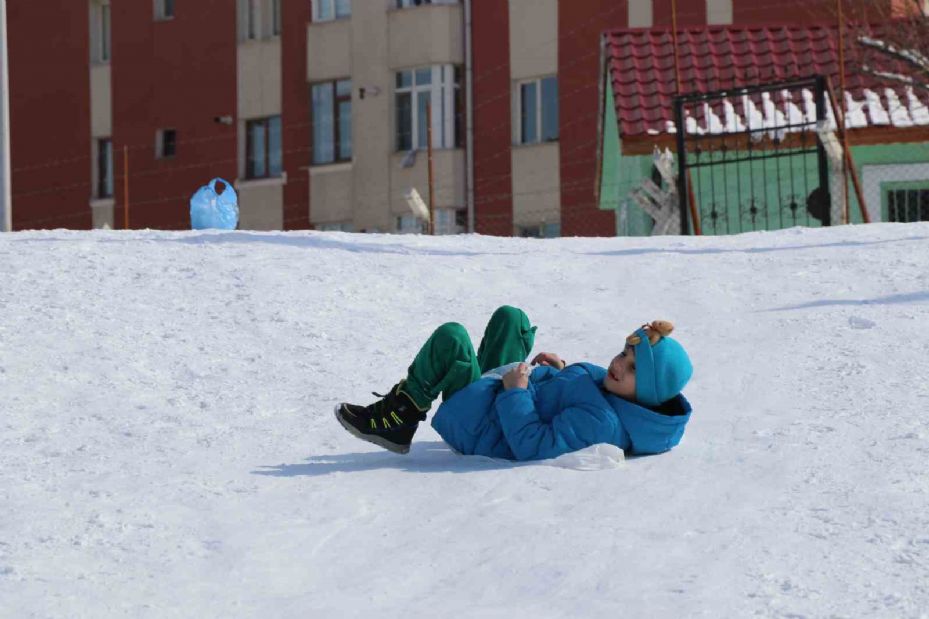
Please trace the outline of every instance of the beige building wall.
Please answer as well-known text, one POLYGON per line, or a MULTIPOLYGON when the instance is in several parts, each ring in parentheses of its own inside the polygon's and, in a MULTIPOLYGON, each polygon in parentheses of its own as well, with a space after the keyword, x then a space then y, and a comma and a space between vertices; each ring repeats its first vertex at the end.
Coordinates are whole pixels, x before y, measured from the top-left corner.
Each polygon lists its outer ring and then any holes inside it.
POLYGON ((511 77, 515 80, 556 74, 558 66, 558 0, 509 0, 510 52, 511 77))
MULTIPOLYGON (((388 11, 389 49, 389 68, 396 69, 439 64, 454 64, 459 65, 464 63, 463 18, 461 4, 438 4, 404 9, 392 9, 388 11)), ((383 8, 380 3, 368 1, 376 9, 383 8)))
POLYGON ((312 224, 317 225, 344 223, 349 223, 353 221, 352 211, 353 197, 353 172, 351 163, 344 163, 332 165, 312 167, 310 171, 310 193, 312 224))
POLYGON ((281 230, 283 226, 283 182, 278 179, 264 179, 241 183, 237 189, 239 200, 239 228, 245 230, 281 230))
POLYGON ((355 230, 393 231, 393 219, 389 213, 390 179, 389 161, 393 146, 393 73, 388 67, 389 34, 386 2, 352 2, 350 62, 353 92, 352 111, 353 153, 351 183, 350 217, 355 230), (364 99, 359 98, 362 87, 365 91, 364 99))
POLYGON ((707 0, 707 24, 712 25, 731 25, 733 22, 733 0, 707 0))
POLYGON ((512 158, 514 227, 529 227, 543 224, 560 223, 560 150, 558 142, 513 147, 512 158))
POLYGON ((307 65, 308 73, 307 78, 310 83, 346 77, 351 75, 351 51, 353 22, 356 18, 355 14, 362 12, 364 6, 352 6, 354 13, 351 19, 343 19, 325 22, 309 23, 307 31, 307 65))
POLYGON ((525 80, 553 75, 558 73, 558 0, 509 0, 511 87, 513 119, 513 146, 511 156, 513 219, 515 228, 539 226, 544 223, 560 223, 560 171, 559 142, 518 145, 521 117, 519 94, 520 83, 525 80))
POLYGON ((238 117, 242 119, 257 118, 281 114, 281 44, 279 38, 244 42, 239 44, 237 73, 238 81, 238 117))
MULTIPOLYGON (((393 2, 353 1, 351 18, 308 25, 308 83, 348 78, 352 79, 352 162, 310 166, 310 221, 315 227, 348 222, 355 231, 396 231, 397 216, 411 213, 403 195, 412 186, 426 199, 428 195, 426 152, 418 152, 413 165, 405 168, 402 164, 407 152, 396 152, 396 133, 395 85, 396 71, 445 63, 463 64, 462 5, 427 5, 415 8, 393 9, 393 2)), ((464 174, 464 149, 436 149, 434 157, 436 207, 465 207, 464 174)))
MULTIPOLYGON (((94 228, 112 228, 114 224, 114 208, 115 200, 111 198, 98 199, 99 164, 98 139, 112 137, 111 63, 102 59, 103 39, 99 10, 109 1, 95 0, 88 3, 90 26, 90 82, 91 134, 89 175, 91 180, 90 187, 89 203, 92 213, 92 224, 94 228)), ((117 155, 114 151, 114 166, 117 155)))
POLYGON ((109 63, 91 64, 90 74, 91 86, 91 137, 108 137, 112 135, 111 71, 109 63))
POLYGON ((649 28, 653 26, 653 0, 628 0, 628 23, 630 28, 649 28))
MULTIPOLYGON (((237 59, 237 108, 235 114, 238 132, 238 178, 235 183, 238 195, 240 216, 238 228, 257 230, 279 230, 283 228, 283 186, 287 181, 286 172, 276 178, 246 179, 247 135, 247 120, 281 115, 281 38, 271 35, 267 16, 265 11, 261 15, 262 23, 257 26, 258 36, 254 39, 245 38, 241 23, 237 59)), ((240 7, 239 20, 245 18, 240 7)))

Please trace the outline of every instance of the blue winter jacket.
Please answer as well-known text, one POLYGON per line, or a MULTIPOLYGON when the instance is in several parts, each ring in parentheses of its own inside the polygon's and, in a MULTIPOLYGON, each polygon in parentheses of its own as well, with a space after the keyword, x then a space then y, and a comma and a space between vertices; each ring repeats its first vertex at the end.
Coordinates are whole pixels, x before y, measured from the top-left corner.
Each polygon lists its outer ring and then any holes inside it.
POLYGON ((547 459, 600 443, 610 443, 629 453, 649 454, 667 451, 679 443, 693 410, 682 394, 663 404, 660 413, 610 394, 602 386, 607 369, 588 363, 577 363, 559 371, 547 366, 536 367, 531 373, 528 387, 504 390, 498 378, 482 378, 456 393, 439 407, 432 420, 433 427, 450 446, 461 453, 517 460, 547 459))

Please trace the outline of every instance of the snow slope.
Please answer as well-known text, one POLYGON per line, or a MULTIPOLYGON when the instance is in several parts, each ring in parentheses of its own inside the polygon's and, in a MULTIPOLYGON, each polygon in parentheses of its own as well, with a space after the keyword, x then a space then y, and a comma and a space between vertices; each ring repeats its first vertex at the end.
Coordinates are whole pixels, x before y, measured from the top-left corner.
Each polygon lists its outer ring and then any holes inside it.
POLYGON ((824 230, 799 229, 722 238, 590 239, 545 240, 296 233, 31 232, 0 235, 0 616, 5 617, 928 617, 929 603, 929 224, 883 224, 824 230), (407 457, 395 455, 350 437, 332 418, 332 405, 342 399, 364 403, 399 379, 423 339, 442 321, 461 321, 478 340, 487 317, 500 303, 521 306, 539 328, 535 349, 558 352, 568 360, 608 361, 634 326, 659 317, 673 320, 697 367, 687 393, 696 411, 681 446, 666 455, 628 459, 620 470, 576 471, 540 464, 516 465, 454 455, 427 424, 407 457))

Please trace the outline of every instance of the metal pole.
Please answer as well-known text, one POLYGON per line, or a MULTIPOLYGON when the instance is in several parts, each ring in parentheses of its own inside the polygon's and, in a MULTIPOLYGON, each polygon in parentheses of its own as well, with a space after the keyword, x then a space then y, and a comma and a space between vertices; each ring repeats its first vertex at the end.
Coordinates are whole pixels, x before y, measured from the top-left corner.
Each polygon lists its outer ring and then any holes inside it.
POLYGON ((677 95, 681 95, 683 94, 682 90, 679 59, 678 37, 677 16, 677 5, 676 0, 672 0, 672 34, 674 53, 674 59, 675 75, 677 91, 677 95))
POLYGON ((128 146, 124 144, 123 155, 123 162, 124 180, 123 184, 124 188, 124 229, 129 229, 129 163, 128 146))
POLYGON ((6 0, 0 0, 0 232, 12 232, 11 160, 10 137, 9 86, 8 71, 9 67, 8 56, 7 16, 6 0))
POLYGON ((466 177, 467 223, 467 232, 471 233, 475 232, 474 176, 474 131, 473 126, 474 122, 473 99, 473 54, 472 31, 472 13, 471 0, 464 0, 465 56, 465 69, 466 133, 466 177))
MULTIPOLYGON (((829 187, 829 175, 827 159, 825 149, 821 139, 817 135, 817 152, 818 150, 820 197, 822 198, 823 218, 822 222, 824 226, 828 226, 832 225, 831 218, 831 201, 829 187)), ((826 112, 826 82, 825 77, 819 75, 816 79, 816 85, 815 100, 817 119, 817 125, 820 126, 824 123, 827 117, 826 112)))
MULTIPOLYGON (((838 24, 838 38, 839 82, 841 93, 841 99, 838 104, 842 106, 841 110, 843 118, 844 117, 845 107, 846 80, 845 77, 845 21, 843 11, 843 0, 836 0, 838 24)), ((843 216, 844 221, 839 223, 850 223, 849 212, 848 171, 847 159, 843 157, 843 177, 845 185, 844 197, 843 216)), ((843 149, 848 147, 845 135, 844 120, 840 132, 843 143, 843 149)))
POLYGON ((431 104, 427 104, 427 142, 428 164, 428 185, 429 207, 429 234, 434 235, 435 231, 434 193, 433 160, 432 135, 432 113, 431 104))
POLYGON ((690 186, 686 161, 685 129, 682 99, 678 98, 675 101, 675 119, 677 131, 677 147, 678 169, 677 189, 680 208, 680 232, 683 236, 689 234, 688 215, 689 190, 690 186))

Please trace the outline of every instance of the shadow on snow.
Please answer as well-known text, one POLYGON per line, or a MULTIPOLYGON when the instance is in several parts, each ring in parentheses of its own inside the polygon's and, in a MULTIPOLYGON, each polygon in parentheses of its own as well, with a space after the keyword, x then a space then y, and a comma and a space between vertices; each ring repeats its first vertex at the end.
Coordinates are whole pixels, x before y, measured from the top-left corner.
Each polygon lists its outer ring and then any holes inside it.
POLYGON ((382 469, 394 469, 415 472, 444 472, 465 473, 486 470, 511 468, 533 464, 533 462, 515 462, 480 456, 463 456, 452 451, 443 441, 420 441, 413 443, 408 454, 402 455, 381 451, 315 456, 309 457, 306 462, 297 464, 281 464, 273 466, 263 466, 251 473, 258 475, 281 477, 319 476, 342 472, 359 472, 382 469))

